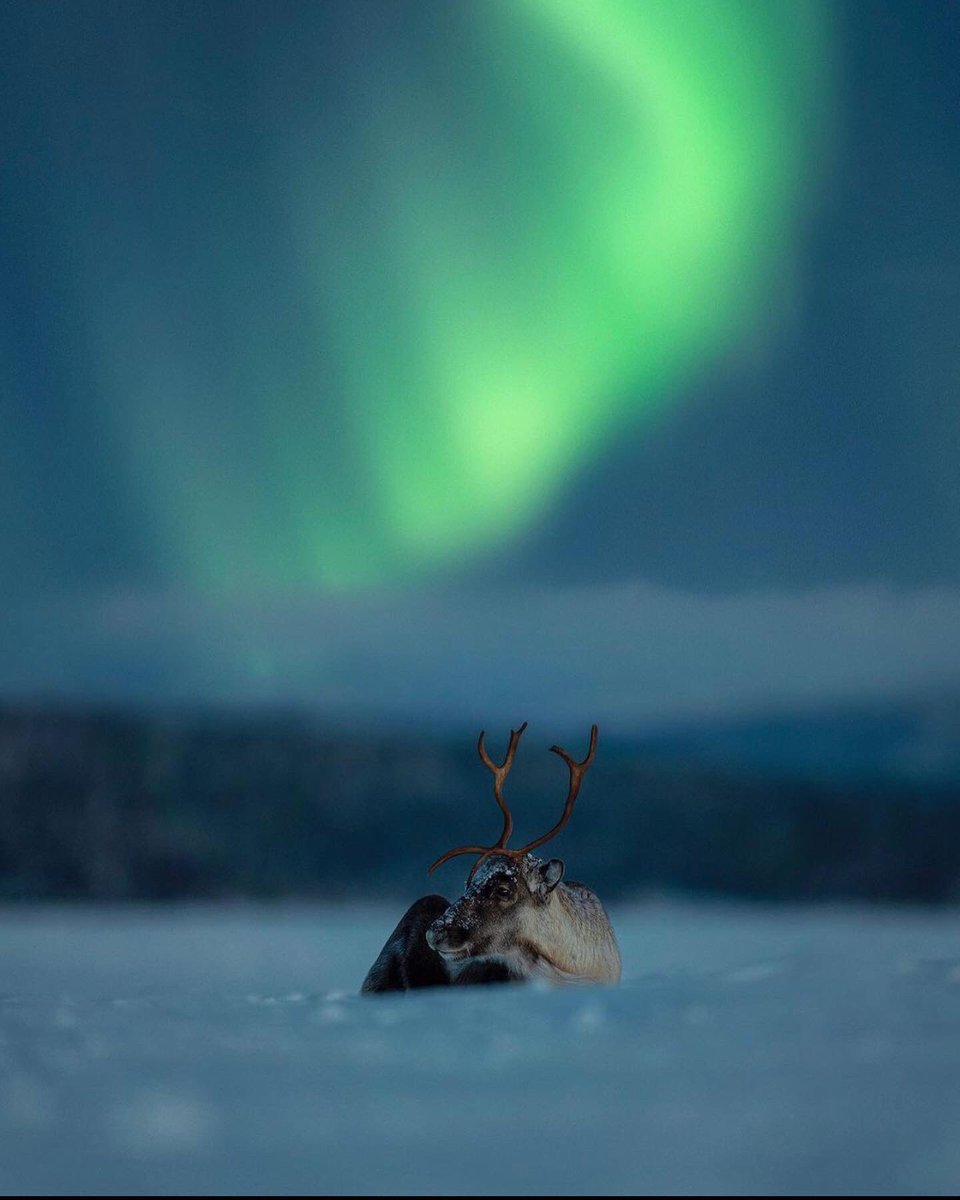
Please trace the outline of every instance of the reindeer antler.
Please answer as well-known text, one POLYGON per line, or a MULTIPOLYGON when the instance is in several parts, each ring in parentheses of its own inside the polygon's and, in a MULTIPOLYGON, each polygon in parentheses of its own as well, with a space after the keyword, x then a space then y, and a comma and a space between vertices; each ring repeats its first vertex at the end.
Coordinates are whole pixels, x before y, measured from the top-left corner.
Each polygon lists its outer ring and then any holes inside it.
POLYGON ((430 867, 428 873, 432 873, 436 868, 454 857, 467 853, 476 853, 482 856, 469 874, 471 878, 480 861, 491 854, 504 849, 512 831, 513 820, 502 794, 502 785, 512 766, 517 746, 521 737, 527 726, 526 721, 515 731, 511 730, 509 745, 503 763, 498 765, 489 757, 484 744, 485 731, 481 731, 478 741, 478 753, 482 761, 494 776, 494 792, 496 801, 504 816, 504 823, 500 838, 493 847, 481 847, 465 846, 454 849, 441 856, 430 867))
POLYGON ((481 760, 494 776, 494 792, 496 801, 505 818, 500 838, 493 847, 464 846, 449 851, 434 862, 429 869, 429 873, 450 859, 463 854, 479 854, 467 878, 468 885, 482 862, 495 854, 520 860, 531 850, 553 838, 568 822, 581 786, 583 776, 594 760, 598 734, 597 724, 592 725, 588 754, 583 761, 577 762, 562 747, 554 746, 549 749, 564 759, 569 768, 570 780, 567 799, 560 819, 548 833, 518 849, 509 849, 507 845, 513 826, 512 816, 503 798, 502 785, 512 766, 515 753, 520 738, 527 726, 525 721, 516 732, 511 730, 509 746, 503 763, 498 765, 492 761, 485 749, 483 730, 478 738, 478 752, 481 760))
POLYGON ((516 855, 522 855, 543 844, 557 834, 568 822, 581 786, 583 776, 594 760, 598 735, 598 728, 595 723, 591 729, 591 733, 588 753, 584 760, 578 763, 562 748, 556 745, 549 749, 564 759, 568 766, 570 775, 568 795, 561 818, 549 832, 516 851, 516 855))

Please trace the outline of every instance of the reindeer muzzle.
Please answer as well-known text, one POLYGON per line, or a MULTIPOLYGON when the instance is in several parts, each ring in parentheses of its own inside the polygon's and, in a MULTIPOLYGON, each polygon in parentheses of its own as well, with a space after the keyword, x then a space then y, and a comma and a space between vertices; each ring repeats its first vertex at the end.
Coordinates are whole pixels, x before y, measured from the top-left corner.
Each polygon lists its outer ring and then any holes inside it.
POLYGON ((455 960, 469 957, 470 949, 466 936, 466 932, 448 924, 441 917, 434 921, 428 928, 425 935, 427 943, 430 947, 446 959, 455 960))

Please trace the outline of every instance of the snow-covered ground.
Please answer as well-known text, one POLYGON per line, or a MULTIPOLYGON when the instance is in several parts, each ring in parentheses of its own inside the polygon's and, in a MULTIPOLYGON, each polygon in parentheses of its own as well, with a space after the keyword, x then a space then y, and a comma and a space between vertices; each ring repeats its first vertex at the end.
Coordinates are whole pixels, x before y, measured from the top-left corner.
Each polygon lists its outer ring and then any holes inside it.
POLYGON ((385 998, 360 998, 356 989, 400 911, 320 907, 87 910, 10 908, 0 912, 0 1192, 548 1193, 956 1192, 960 1187, 960 913, 845 908, 804 910, 659 904, 612 912, 624 957, 624 982, 618 989, 463 988, 385 998))

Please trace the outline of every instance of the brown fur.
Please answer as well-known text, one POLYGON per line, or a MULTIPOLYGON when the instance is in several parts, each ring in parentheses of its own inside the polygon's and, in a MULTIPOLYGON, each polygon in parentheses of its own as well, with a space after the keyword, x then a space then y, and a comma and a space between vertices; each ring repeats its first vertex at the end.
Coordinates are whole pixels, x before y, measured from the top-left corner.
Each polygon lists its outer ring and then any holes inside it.
POLYGON ((620 980, 621 964, 615 936, 604 908, 592 890, 579 883, 565 884, 559 881, 564 866, 557 859, 546 864, 529 853, 520 861, 496 857, 488 859, 464 894, 430 925, 426 940, 443 958, 454 979, 479 959, 501 961, 515 979, 545 978, 556 982, 587 981, 612 984, 620 980))

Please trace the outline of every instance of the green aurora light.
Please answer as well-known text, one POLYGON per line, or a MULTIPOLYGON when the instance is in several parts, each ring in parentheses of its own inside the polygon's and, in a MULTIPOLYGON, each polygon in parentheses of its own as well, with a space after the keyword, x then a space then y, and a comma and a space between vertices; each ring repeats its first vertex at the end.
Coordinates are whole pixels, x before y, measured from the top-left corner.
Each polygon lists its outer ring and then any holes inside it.
POLYGON ((512 0, 467 6, 469 37, 451 32, 396 64, 364 64, 347 139, 335 143, 321 116, 278 139, 266 168, 285 179, 284 211, 276 239, 287 264, 292 354, 275 343, 278 318, 247 278, 246 321, 215 362, 184 364, 160 282, 149 357, 123 329, 140 300, 115 290, 100 349, 110 391, 134 397, 116 430, 151 509, 170 569, 201 587, 227 590, 246 585, 349 587, 417 576, 514 535, 541 515, 578 467, 677 393, 680 385, 761 322, 782 271, 789 274, 828 76, 822 8, 814 4, 723 0, 512 0))

